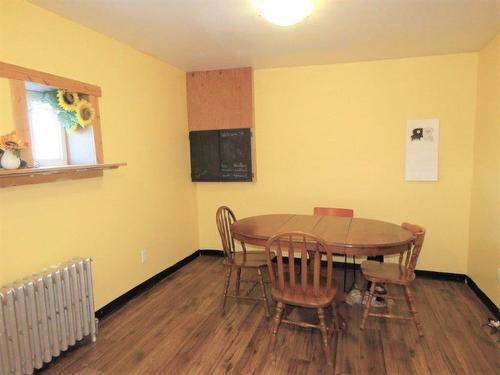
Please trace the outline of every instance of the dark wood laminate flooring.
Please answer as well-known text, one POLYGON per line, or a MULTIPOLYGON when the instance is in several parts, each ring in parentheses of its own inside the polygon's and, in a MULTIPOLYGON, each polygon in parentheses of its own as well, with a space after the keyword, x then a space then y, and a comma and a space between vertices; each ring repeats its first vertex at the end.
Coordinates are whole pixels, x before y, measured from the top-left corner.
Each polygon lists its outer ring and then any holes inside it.
MULTIPOLYGON (((262 304, 228 301, 225 317, 221 312, 221 294, 223 286, 223 273, 221 258, 201 256, 101 322, 97 342, 86 344, 64 355, 49 368, 43 371, 43 375, 78 375, 129 374, 140 375, 171 374, 175 375, 244 374, 298 374, 331 374, 322 355, 319 331, 282 325, 278 337, 276 361, 272 361, 268 353, 269 321, 265 319, 262 304)), ((392 321, 370 318, 365 331, 359 329, 362 311, 361 306, 351 307, 343 303, 339 309, 347 321, 347 329, 338 334, 335 374, 384 374, 493 375, 500 374, 500 346, 486 328, 481 326, 490 314, 466 284, 417 278, 412 287, 423 325, 425 336, 420 339, 412 322, 392 321)), ((313 315, 295 309, 290 312, 291 316, 313 319, 313 315)), ((397 303, 390 305, 393 310, 407 311, 397 303)), ((341 286, 342 270, 338 269, 335 276, 341 286)))

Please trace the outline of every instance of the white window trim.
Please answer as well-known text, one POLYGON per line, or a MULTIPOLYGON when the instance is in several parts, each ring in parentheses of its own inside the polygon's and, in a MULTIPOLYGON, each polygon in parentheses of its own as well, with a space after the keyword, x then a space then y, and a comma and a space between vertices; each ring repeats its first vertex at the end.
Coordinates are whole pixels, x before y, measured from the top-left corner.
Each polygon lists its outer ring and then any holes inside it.
MULTIPOLYGON (((33 161, 41 167, 58 166, 63 166, 68 165, 68 158, 67 145, 66 132, 62 126, 60 126, 60 131, 59 133, 60 137, 62 157, 53 159, 37 159, 35 154, 33 153, 33 161)), ((35 132, 33 132, 32 125, 33 124, 32 111, 30 106, 30 102, 34 99, 30 97, 30 93, 37 92, 33 90, 27 90, 26 93, 28 108, 27 107, 29 121, 30 135, 31 133, 32 148, 33 152, 36 150, 36 137, 34 137, 35 132)))

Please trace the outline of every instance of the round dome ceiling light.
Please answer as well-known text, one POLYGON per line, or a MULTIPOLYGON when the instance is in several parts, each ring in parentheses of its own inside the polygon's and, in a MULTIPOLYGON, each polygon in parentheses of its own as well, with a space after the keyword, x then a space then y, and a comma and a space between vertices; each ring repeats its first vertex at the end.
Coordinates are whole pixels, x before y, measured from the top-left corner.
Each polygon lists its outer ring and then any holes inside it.
POLYGON ((313 0, 252 0, 253 4, 258 13, 272 23, 281 26, 289 26, 300 22, 305 18, 310 15, 313 9, 313 0))

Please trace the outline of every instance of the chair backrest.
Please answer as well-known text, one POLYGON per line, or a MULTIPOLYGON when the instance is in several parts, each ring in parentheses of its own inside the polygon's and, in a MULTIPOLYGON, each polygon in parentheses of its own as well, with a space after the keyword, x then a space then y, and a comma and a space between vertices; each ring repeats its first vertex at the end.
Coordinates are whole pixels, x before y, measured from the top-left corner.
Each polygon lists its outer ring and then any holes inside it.
POLYGON ((333 276, 333 257, 325 242, 321 239, 313 235, 299 231, 276 234, 267 241, 266 248, 267 264, 272 287, 281 291, 287 288, 291 288, 295 290, 310 291, 315 296, 319 295, 322 289, 328 289, 332 288, 333 276), (321 256, 326 254, 326 277, 321 277, 321 256), (313 266, 312 275, 308 266, 308 256, 312 261, 313 266), (273 250, 276 255, 276 262, 272 262, 271 253, 273 250), (285 262, 284 259, 288 259, 288 267, 284 266, 285 262), (300 266, 295 264, 296 260, 300 262, 300 266))
POLYGON ((225 257, 231 257, 235 251, 235 245, 233 237, 231 231, 230 227, 232 223, 236 221, 236 217, 230 208, 226 206, 222 206, 217 209, 216 215, 216 220, 218 229, 221 239, 223 249, 225 257))
POLYGON ((408 275, 412 275, 415 269, 422 247, 426 233, 425 229, 417 225, 408 223, 402 223, 402 228, 406 229, 412 233, 414 237, 413 241, 410 247, 406 252, 400 253, 399 262, 400 266, 404 267, 408 273, 408 275))
POLYGON ((353 217, 354 212, 352 209, 340 208, 317 207, 316 207, 314 207, 313 215, 318 216, 328 216, 347 217, 353 217))

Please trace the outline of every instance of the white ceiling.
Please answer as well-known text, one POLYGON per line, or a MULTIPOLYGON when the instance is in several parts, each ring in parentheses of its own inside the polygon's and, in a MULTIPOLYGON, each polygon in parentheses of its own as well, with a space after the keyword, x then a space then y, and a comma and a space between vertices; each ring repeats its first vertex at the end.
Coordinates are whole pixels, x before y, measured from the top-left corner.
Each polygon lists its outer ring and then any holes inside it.
POLYGON ((258 68, 335 63, 476 51, 500 31, 500 0, 316 0, 316 7, 311 16, 301 23, 291 27, 274 26, 256 14, 249 0, 30 0, 36 4, 127 44, 187 71, 248 66, 258 68))

